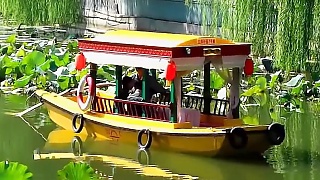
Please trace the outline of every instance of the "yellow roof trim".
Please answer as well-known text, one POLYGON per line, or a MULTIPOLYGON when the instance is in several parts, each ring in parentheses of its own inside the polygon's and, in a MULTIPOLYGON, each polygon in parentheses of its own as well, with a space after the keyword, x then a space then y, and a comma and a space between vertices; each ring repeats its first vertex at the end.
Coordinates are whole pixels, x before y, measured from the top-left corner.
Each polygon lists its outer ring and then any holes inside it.
POLYGON ((213 45, 224 44, 236 44, 229 40, 219 38, 215 37, 205 36, 190 35, 184 34, 160 33, 156 32, 134 31, 128 30, 113 30, 108 32, 104 34, 88 40, 104 42, 116 43, 125 44, 130 44, 150 46, 167 47, 171 47, 194 46, 213 45))

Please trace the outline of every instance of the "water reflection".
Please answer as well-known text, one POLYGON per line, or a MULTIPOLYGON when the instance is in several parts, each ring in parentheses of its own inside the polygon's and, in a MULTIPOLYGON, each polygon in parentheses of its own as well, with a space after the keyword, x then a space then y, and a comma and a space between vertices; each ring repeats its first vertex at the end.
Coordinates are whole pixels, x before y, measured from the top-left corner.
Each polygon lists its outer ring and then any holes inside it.
MULTIPOLYGON (((138 174, 145 176, 157 177, 172 178, 196 179, 196 177, 185 175, 174 174, 168 170, 160 169, 159 167, 150 165, 150 152, 141 150, 137 152, 137 160, 123 158, 99 153, 99 151, 104 151, 111 152, 103 145, 112 145, 112 142, 98 139, 93 139, 86 137, 82 136, 73 136, 76 135, 69 131, 57 129, 49 134, 48 140, 43 149, 34 151, 34 160, 46 159, 44 160, 51 159, 55 160, 64 159, 71 159, 74 161, 87 162, 90 164, 96 164, 100 162, 112 168, 112 174, 108 176, 108 180, 115 176, 115 167, 122 169, 132 169, 138 174), (146 164, 141 163, 143 154, 146 158, 146 164), (100 149, 101 146, 105 148, 100 149), (96 148, 97 150, 93 149, 96 148)), ((101 170, 97 167, 97 171, 105 177, 106 173, 101 170)), ((111 147, 111 151, 116 150, 111 147)), ((104 169, 106 168, 99 168, 104 169)))
POLYGON ((134 169, 136 173, 145 176, 159 176, 165 178, 181 177, 186 178, 193 178, 198 177, 201 179, 215 179, 219 180, 234 179, 254 179, 257 177, 261 177, 258 179, 265 179, 270 178, 277 179, 281 179, 282 175, 274 173, 272 168, 262 161, 260 163, 249 161, 248 162, 242 161, 238 162, 230 160, 221 160, 175 153, 164 152, 153 150, 149 152, 137 151, 137 147, 126 144, 121 144, 114 141, 93 138, 81 135, 75 136, 76 134, 66 130, 60 129, 56 129, 49 134, 48 139, 44 146, 35 153, 34 158, 37 159, 73 159, 89 161, 100 161, 111 166, 121 167, 124 169, 134 169), (268 173, 268 177, 262 176, 260 175, 268 173))
POLYGON ((256 119, 260 123, 275 121, 285 124, 286 130, 286 138, 283 144, 272 148, 266 152, 266 161, 274 168, 275 172, 283 174, 283 179, 288 180, 292 180, 319 179, 320 175, 319 168, 320 170, 320 143, 318 139, 320 132, 319 130, 320 102, 313 102, 309 103, 303 102, 300 103, 300 109, 294 110, 285 109, 275 104, 276 99, 269 99, 272 101, 263 106, 257 107, 250 107, 247 114, 250 118, 246 119, 256 119), (258 113, 252 113, 254 112, 260 112, 258 113))
MULTIPOLYGON (((293 112, 289 112, 276 105, 276 100, 269 99, 267 104, 263 106, 255 106, 247 107, 248 112, 242 112, 243 116, 247 117, 248 123, 259 124, 271 123, 271 120, 286 124, 286 138, 284 142, 281 146, 275 147, 266 152, 265 159, 257 161, 227 160, 214 159, 157 151, 150 151, 149 164, 153 167, 160 169, 159 171, 167 170, 173 174, 187 175, 201 179, 233 179, 273 179, 298 180, 319 179, 320 175, 320 154, 320 142, 318 139, 320 132, 319 118, 320 116, 320 103, 315 102, 301 104, 302 113, 293 112)), ((76 161, 77 157, 73 153, 71 143, 75 134, 60 129, 56 129, 56 125, 49 120, 45 109, 38 109, 26 115, 25 118, 26 122, 12 115, 13 114, 24 110, 26 106, 25 97, 13 95, 0 95, 0 141, 0 160, 16 161, 25 164, 34 175, 34 180, 53 179, 57 176, 57 171, 61 169, 71 161, 76 161), (34 160, 32 152, 39 147, 38 152, 42 154, 55 153, 74 155, 65 159, 48 159, 34 160), (39 133, 43 135, 45 139, 41 138, 39 133)), ((138 160, 136 146, 131 146, 115 142, 96 139, 79 135, 82 142, 81 150, 84 155, 94 155, 99 156, 100 160, 89 160, 92 167, 100 173, 118 179, 154 179, 149 176, 138 174, 136 170, 119 167, 114 163, 109 163, 100 158, 106 156, 120 159, 126 162, 134 162, 136 166, 149 168, 145 154, 141 154, 141 161, 138 160)), ((75 152, 79 149, 79 145, 76 141, 75 146, 75 152)), ((142 170, 142 174, 148 173, 142 170)), ((35 102, 30 101, 32 106, 35 102)))

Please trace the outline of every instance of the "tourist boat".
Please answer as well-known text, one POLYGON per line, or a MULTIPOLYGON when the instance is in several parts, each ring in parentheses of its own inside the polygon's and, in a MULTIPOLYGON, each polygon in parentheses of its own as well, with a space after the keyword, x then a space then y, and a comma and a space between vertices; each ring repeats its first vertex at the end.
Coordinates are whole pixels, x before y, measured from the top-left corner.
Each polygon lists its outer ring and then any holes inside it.
POLYGON ((35 161, 44 160, 58 161, 62 159, 70 159, 70 161, 77 161, 90 163, 92 167, 103 172, 110 172, 107 167, 94 166, 94 164, 102 164, 94 162, 102 162, 112 168, 116 168, 114 176, 118 178, 123 173, 122 169, 129 169, 143 176, 162 177, 176 179, 214 179, 218 180, 231 179, 253 179, 258 176, 261 179, 278 179, 282 178, 282 174, 274 173, 274 169, 263 160, 250 160, 243 158, 241 162, 237 159, 217 159, 178 153, 166 151, 150 150, 137 150, 135 145, 124 143, 117 143, 116 141, 89 137, 83 134, 76 134, 71 131, 58 128, 49 133, 47 140, 44 146, 39 148, 34 151, 33 157, 35 161), (261 176, 261 174, 268 174, 268 176, 261 176), (232 168, 232 173, 229 172, 232 168))
MULTIPOLYGON (((90 72, 80 80, 76 95, 62 95, 37 89, 36 93, 47 108, 49 116, 56 124, 65 129, 95 137, 101 138, 115 139, 120 142, 135 143, 141 149, 155 148, 183 153, 196 154, 208 156, 224 156, 261 154, 272 146, 281 144, 285 137, 285 129, 282 124, 274 123, 263 125, 247 125, 240 118, 239 111, 240 97, 240 80, 243 72, 247 75, 253 74, 253 60, 249 57, 252 45, 248 43, 237 43, 224 39, 213 37, 123 30, 113 30, 94 38, 78 40, 78 45, 81 52, 76 58, 76 66, 79 71, 86 65, 90 65, 90 72), (122 86, 122 66, 143 68, 146 76, 151 72, 154 76, 154 70, 164 70, 167 83, 170 88, 170 97, 168 101, 146 102, 129 101, 116 98, 120 93, 122 86), (204 68, 204 91, 203 96, 195 96, 183 94, 181 88, 181 77, 194 70, 204 68), (97 88, 97 68, 104 65, 114 65, 116 69, 116 93, 111 93, 97 88), (228 100, 211 98, 210 90, 210 75, 211 65, 231 86, 228 100), (143 114, 137 114, 136 106, 142 108, 143 114), (224 70, 230 70, 226 75, 224 70), (87 82, 88 86, 87 92, 85 86, 87 82)), ((146 98, 150 92, 146 90, 149 82, 142 78, 142 98, 146 98)))

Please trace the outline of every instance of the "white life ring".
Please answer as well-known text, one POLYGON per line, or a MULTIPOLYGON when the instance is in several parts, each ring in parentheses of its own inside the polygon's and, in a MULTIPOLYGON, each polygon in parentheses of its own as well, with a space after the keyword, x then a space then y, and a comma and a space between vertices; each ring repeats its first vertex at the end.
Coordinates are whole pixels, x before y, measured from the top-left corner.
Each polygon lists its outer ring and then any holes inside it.
POLYGON ((95 95, 95 86, 93 78, 89 74, 85 76, 80 80, 77 90, 77 102, 81 110, 85 111, 89 109, 94 99, 95 95), (88 84, 89 88, 89 92, 85 103, 83 100, 83 94, 86 82, 88 84))

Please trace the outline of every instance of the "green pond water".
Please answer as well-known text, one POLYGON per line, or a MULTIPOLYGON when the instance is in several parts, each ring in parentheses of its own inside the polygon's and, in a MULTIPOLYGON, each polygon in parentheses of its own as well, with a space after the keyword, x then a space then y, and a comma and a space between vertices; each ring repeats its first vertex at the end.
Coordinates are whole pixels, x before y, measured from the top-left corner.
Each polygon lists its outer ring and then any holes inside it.
MULTIPOLYGON (((268 123, 274 120, 285 124, 287 133, 286 140, 282 145, 269 150, 263 159, 249 160, 228 160, 207 158, 166 152, 155 151, 153 150, 149 152, 149 162, 147 162, 146 155, 142 153, 141 160, 139 163, 137 156, 137 147, 103 140, 97 140, 90 138, 82 138, 83 140, 81 149, 83 153, 94 155, 98 157, 104 156, 104 161, 100 158, 87 158, 86 160, 96 171, 107 179, 131 180, 146 179, 170 179, 163 177, 151 177, 150 174, 160 172, 164 172, 176 174, 174 179, 179 179, 178 175, 187 175, 201 179, 208 180, 237 180, 248 179, 297 180, 320 179, 320 157, 319 159, 320 145, 319 106, 316 102, 312 104, 303 104, 303 113, 291 112, 286 112, 280 108, 273 105, 267 105, 263 107, 248 107, 248 112, 243 113, 247 120, 254 124, 259 123, 268 123), (273 108, 273 113, 269 113, 270 108, 273 108)), ((27 105, 25 96, 0 94, 0 161, 6 160, 18 162, 27 165, 29 169, 33 174, 33 179, 40 180, 51 180, 57 179, 57 171, 61 169, 70 162, 79 161, 84 160, 78 157, 76 158, 59 158, 59 153, 67 153, 72 154, 73 150, 71 145, 73 134, 60 129, 53 123, 49 119, 45 108, 38 109, 26 115, 24 120, 18 117, 13 116, 12 114, 23 110, 27 107, 33 105, 36 101, 30 101, 27 105), (40 159, 35 155, 50 153, 58 153, 54 155, 56 159, 40 159), (46 140, 49 135, 57 142, 59 135, 63 142, 58 145, 46 140)), ((75 144, 75 149, 77 150, 80 144, 75 144)))

